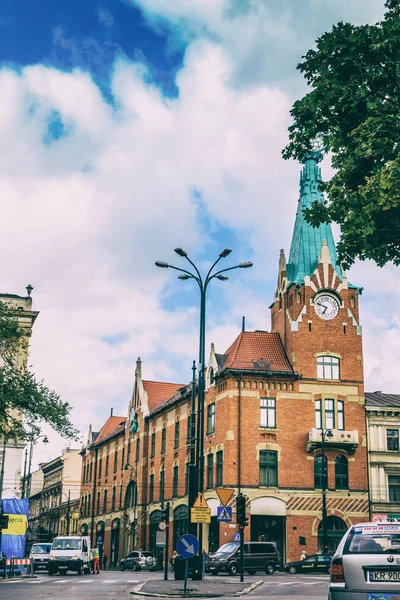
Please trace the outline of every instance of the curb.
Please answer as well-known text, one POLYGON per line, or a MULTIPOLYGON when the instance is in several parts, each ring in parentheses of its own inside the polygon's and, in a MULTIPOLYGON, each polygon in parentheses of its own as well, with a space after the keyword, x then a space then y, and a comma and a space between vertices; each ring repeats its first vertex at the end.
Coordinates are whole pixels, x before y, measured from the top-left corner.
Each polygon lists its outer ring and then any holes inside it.
POLYGON ((238 596, 246 595, 247 594, 264 583, 263 580, 260 580, 255 582, 243 590, 237 592, 226 594, 222 594, 214 593, 216 594, 206 593, 190 593, 190 590, 188 593, 184 594, 182 589, 182 593, 170 593, 166 592, 156 593, 142 591, 143 587, 151 580, 147 579, 142 582, 133 589, 130 593, 132 595, 148 597, 152 597, 185 598, 216 598, 238 596))

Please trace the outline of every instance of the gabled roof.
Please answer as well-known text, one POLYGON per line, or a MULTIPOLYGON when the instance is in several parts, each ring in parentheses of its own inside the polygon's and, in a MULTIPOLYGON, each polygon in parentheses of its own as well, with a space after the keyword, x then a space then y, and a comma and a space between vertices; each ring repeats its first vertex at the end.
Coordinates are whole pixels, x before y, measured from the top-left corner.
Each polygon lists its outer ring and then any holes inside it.
POLYGON ((123 432, 126 420, 126 417, 116 416, 109 416, 107 420, 102 427, 99 432, 94 443, 98 445, 105 441, 109 438, 113 436, 123 432))
POLYGON ((293 233, 287 270, 288 282, 302 284, 305 276, 311 276, 317 266, 323 240, 327 243, 332 264, 341 281, 343 277, 340 267, 337 262, 337 255, 331 225, 323 222, 319 227, 313 227, 306 222, 303 211, 310 208, 314 202, 323 200, 323 193, 318 189, 321 181, 321 173, 317 163, 323 158, 321 152, 311 152, 304 160, 304 165, 300 179, 300 194, 293 233))
POLYGON ((387 394, 380 391, 376 391, 374 392, 365 392, 365 404, 368 408, 370 406, 383 407, 395 407, 400 408, 400 394, 387 394))
POLYGON ((254 332, 241 332, 229 349, 225 353, 226 358, 222 367, 222 371, 228 369, 261 371, 280 372, 290 374, 294 374, 293 369, 287 357, 278 333, 271 333, 263 331, 256 331, 254 332))
POLYGON ((169 383, 151 381, 143 380, 143 386, 148 395, 148 407, 150 412, 154 411, 171 398, 180 388, 185 387, 185 384, 169 383))

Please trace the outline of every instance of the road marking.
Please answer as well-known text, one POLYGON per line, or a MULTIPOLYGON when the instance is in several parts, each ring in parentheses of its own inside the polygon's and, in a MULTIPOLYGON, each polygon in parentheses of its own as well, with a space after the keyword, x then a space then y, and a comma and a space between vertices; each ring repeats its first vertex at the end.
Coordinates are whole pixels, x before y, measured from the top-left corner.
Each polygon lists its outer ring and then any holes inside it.
POLYGON ((116 580, 103 580, 103 583, 115 583, 118 581, 116 580))
POLYGON ((127 580, 126 583, 140 583, 140 580, 127 580))
POLYGON ((48 579, 37 579, 39 580, 30 581, 29 584, 37 584, 49 582, 52 580, 48 579))
POLYGON ((82 584, 91 583, 95 581, 95 580, 86 579, 84 580, 79 580, 76 582, 82 584))

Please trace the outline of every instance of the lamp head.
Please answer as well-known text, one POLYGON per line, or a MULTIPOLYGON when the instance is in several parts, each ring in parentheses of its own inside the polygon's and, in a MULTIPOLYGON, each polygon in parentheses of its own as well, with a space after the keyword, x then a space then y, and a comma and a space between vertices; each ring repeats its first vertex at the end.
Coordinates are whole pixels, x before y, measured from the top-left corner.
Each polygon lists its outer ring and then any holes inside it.
POLYGON ((326 433, 326 437, 329 438, 335 437, 334 436, 334 435, 332 431, 330 430, 329 429, 326 433))
POLYGON ((187 257, 187 253, 183 248, 179 247, 174 249, 175 253, 182 257, 187 257))
POLYGON ((46 437, 48 436, 44 436, 43 441, 44 444, 48 444, 49 442, 48 438, 46 437))
POLYGON ((229 277, 225 275, 221 274, 222 275, 217 275, 216 278, 222 281, 225 281, 229 279, 229 277))
POLYGON ((254 265, 253 264, 252 262, 243 262, 238 265, 240 269, 241 268, 250 268, 254 265))
POLYGON ((166 262, 162 261, 156 261, 155 264, 157 267, 164 268, 168 268, 169 266, 170 265, 166 262))
POLYGON ((188 276, 190 275, 184 274, 182 274, 178 276, 178 279, 182 280, 186 280, 192 277, 188 276))
POLYGON ((228 248, 224 248, 219 255, 222 258, 224 258, 228 256, 232 251, 232 249, 228 248))

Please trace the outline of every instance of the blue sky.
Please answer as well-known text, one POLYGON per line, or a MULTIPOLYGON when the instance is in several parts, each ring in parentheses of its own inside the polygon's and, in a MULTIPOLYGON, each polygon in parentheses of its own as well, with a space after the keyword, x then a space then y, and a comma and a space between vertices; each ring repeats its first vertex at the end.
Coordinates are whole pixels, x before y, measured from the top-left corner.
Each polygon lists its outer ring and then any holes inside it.
MULTIPOLYGON (((207 309, 207 345, 214 341, 218 352, 225 352, 240 330, 243 314, 249 329, 270 329, 268 306, 274 296, 280 247, 288 253, 298 197, 299 165, 281 160, 281 150, 286 142, 290 107, 307 89, 295 66, 316 38, 340 19, 360 23, 374 22, 383 16, 383 0, 168 0, 53 1, 3 0, 0 9, 0 177, 2 249, 9 259, 2 266, 2 292, 23 293, 28 282, 34 286, 33 299, 40 313, 31 342, 31 362, 36 373, 73 405, 72 419, 84 433, 90 423, 99 428, 113 405, 114 413, 125 414, 133 383, 136 357, 142 356, 144 378, 185 383, 191 378, 191 361, 198 356, 198 293, 192 283, 178 281, 173 271, 156 269, 154 261, 160 259, 183 267, 184 262, 172 250, 182 245, 204 270, 226 246, 233 250, 224 267, 252 259, 255 268, 233 272, 228 282, 213 282, 207 309)), ((400 314, 393 299, 400 291, 398 269, 364 263, 351 270, 350 281, 364 287, 362 320, 364 324, 365 371, 368 389, 396 391, 400 314)), ((332 175, 328 158, 321 164, 324 178, 332 175)), ((53 437, 52 453, 63 443, 53 437)), ((50 451, 42 448, 37 458, 46 458, 50 451)))

